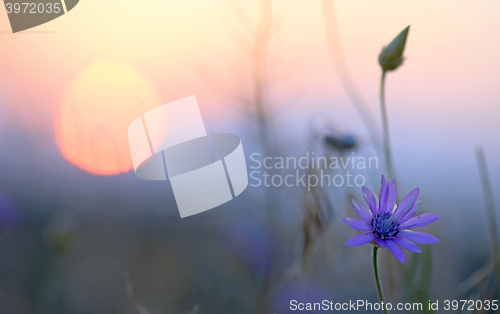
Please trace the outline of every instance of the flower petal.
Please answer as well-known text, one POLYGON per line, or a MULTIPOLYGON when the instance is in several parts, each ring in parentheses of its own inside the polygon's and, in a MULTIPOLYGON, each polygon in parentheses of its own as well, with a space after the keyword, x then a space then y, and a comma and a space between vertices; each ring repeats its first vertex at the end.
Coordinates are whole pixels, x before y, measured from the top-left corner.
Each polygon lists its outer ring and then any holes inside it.
POLYGON ((400 262, 404 264, 405 262, 405 257, 404 253, 400 247, 391 239, 392 240, 387 240, 386 242, 389 249, 392 253, 400 262))
POLYGON ((381 240, 383 239, 376 238, 375 240, 378 245, 382 248, 387 248, 386 240, 381 240))
POLYGON ((370 223, 371 219, 371 213, 362 205, 358 202, 354 200, 352 200, 352 204, 355 210, 361 219, 366 223, 370 223))
POLYGON ((373 193, 375 200, 376 208, 375 212, 379 212, 378 203, 379 205, 379 199, 378 195, 374 194, 373 193))
POLYGON ((363 195, 366 202, 368 206, 372 213, 372 214, 376 214, 378 209, 378 203, 375 196, 374 195, 369 189, 363 186, 362 189, 363 195))
POLYGON ((346 218, 342 219, 342 221, 351 227, 357 230, 362 231, 371 231, 371 229, 364 221, 354 218, 346 218))
POLYGON ((439 239, 429 234, 421 232, 417 232, 408 230, 403 230, 398 234, 402 237, 415 242, 423 244, 428 244, 435 243, 439 242, 439 239))
POLYGON ((417 201, 412 207, 407 214, 401 217, 400 220, 401 222, 405 222, 411 218, 418 212, 420 208, 422 203, 421 201, 417 201))
POLYGON ((430 224, 439 219, 440 215, 428 213, 429 214, 423 214, 412 218, 407 221, 400 226, 401 229, 406 229, 419 227, 424 226, 430 224))
POLYGON ((395 180, 393 179, 392 179, 389 184, 389 193, 387 203, 387 211, 392 212, 394 209, 397 197, 397 185, 395 180))
POLYGON ((396 219, 398 219, 407 214, 411 209, 415 203, 418 197, 419 193, 419 188, 416 188, 406 195, 400 203, 394 213, 396 219))
POLYGON ((400 237, 396 237, 395 239, 394 237, 394 241, 403 248, 409 251, 417 253, 421 253, 422 252, 420 248, 417 245, 410 241, 404 238, 400 237))
POLYGON ((385 211, 387 207, 387 202, 389 195, 389 186, 385 176, 382 175, 381 188, 380 194, 379 197, 379 212, 381 213, 385 211))
POLYGON ((375 235, 371 232, 370 233, 366 233, 358 235, 350 239, 346 242, 346 245, 351 246, 359 246, 370 242, 374 240, 375 239, 375 235))

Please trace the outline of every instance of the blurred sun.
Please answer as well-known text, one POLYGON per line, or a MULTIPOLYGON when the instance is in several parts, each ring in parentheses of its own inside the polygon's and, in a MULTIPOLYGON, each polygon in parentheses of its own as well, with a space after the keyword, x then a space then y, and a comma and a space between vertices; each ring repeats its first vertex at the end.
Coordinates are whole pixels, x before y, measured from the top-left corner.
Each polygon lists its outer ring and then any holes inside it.
POLYGON ((112 61, 106 61, 93 64, 86 69, 76 78, 67 91, 55 120, 55 131, 58 145, 62 155, 67 161, 88 172, 101 175, 113 175, 129 171, 133 168, 129 150, 127 129, 130 123, 135 119, 151 109, 161 105, 158 93, 138 72, 126 65, 112 61))

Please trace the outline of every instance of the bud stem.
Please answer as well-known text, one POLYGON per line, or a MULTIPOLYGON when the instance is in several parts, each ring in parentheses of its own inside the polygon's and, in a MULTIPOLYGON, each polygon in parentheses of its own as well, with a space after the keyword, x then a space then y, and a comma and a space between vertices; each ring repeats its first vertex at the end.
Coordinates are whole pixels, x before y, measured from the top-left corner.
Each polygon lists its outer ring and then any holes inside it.
POLYGON ((383 141, 386 164, 386 167, 389 177, 394 177, 393 167, 392 160, 392 152, 390 142, 389 130, 387 112, 385 102, 385 80, 386 72, 384 69, 382 72, 380 91, 380 98, 382 118, 383 130, 383 141))

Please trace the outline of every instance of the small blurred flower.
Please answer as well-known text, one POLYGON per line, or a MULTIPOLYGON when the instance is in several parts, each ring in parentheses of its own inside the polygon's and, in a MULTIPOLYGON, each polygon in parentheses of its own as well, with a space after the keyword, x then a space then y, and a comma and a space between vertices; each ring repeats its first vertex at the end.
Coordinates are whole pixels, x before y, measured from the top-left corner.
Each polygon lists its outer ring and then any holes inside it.
POLYGON ((269 241, 273 241, 271 232, 262 232, 262 230, 256 222, 249 218, 243 219, 237 219, 232 220, 229 226, 228 234, 225 234, 223 240, 230 250, 230 252, 243 262, 253 274, 262 274, 269 268, 272 261, 267 259, 262 259, 262 253, 266 251, 266 246, 269 241))
POLYGON ((69 253, 73 246, 76 236, 76 223, 74 215, 70 212, 65 212, 57 215, 51 218, 48 223, 44 226, 43 233, 43 239, 46 245, 52 250, 56 253, 62 255, 69 253))
POLYGON ((363 187, 363 194, 370 211, 353 199, 352 201, 353 207, 362 220, 351 218, 344 218, 343 221, 351 227, 360 231, 369 231, 347 240, 346 245, 353 246, 358 246, 371 242, 372 244, 382 248, 388 248, 392 253, 401 263, 405 263, 405 256, 401 247, 411 252, 420 253, 421 249, 411 241, 424 244, 440 242, 437 238, 429 234, 420 232, 415 232, 408 229, 427 225, 435 221, 439 218, 439 214, 424 214, 414 217, 422 203, 416 201, 419 194, 419 188, 413 190, 396 206, 397 190, 397 186, 394 179, 387 181, 383 175, 379 200, 368 188, 363 187))
POLYGON ((410 26, 408 26, 388 45, 384 47, 379 55, 379 63, 384 71, 392 71, 396 69, 403 63, 404 59, 403 54, 410 26))
POLYGON ((0 195, 0 239, 5 236, 5 234, 9 232, 18 222, 19 218, 19 214, 15 211, 13 206, 10 201, 6 198, 0 195))
POLYGON ((328 135, 324 137, 324 140, 326 144, 340 150, 353 149, 356 145, 356 141, 354 137, 355 136, 349 135, 336 134, 334 135, 328 135))

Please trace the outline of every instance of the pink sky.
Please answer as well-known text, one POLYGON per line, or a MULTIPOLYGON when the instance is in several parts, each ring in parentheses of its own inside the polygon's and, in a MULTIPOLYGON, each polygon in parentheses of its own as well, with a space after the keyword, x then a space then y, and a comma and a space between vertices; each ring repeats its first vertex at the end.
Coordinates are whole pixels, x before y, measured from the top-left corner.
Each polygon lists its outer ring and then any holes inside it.
MULTIPOLYGON (((235 116, 235 103, 229 96, 249 92, 251 88, 248 53, 256 20, 256 1, 169 0, 165 1, 85 0, 65 16, 24 33, 10 34, 6 12, 0 13, 0 86, 1 112, 10 119, 2 119, 1 123, 52 131, 54 119, 65 105, 64 101, 72 87, 85 70, 98 62, 113 61, 132 69, 142 81, 147 82, 162 104, 179 98, 195 94, 199 100, 202 113, 209 124, 235 116), (214 77, 205 77, 201 69, 209 69, 214 77)), ((424 132, 468 135, 473 129, 470 144, 478 137, 485 137, 485 141, 493 143, 487 136, 492 130, 498 134, 500 87, 500 42, 495 38, 500 28, 500 2, 496 1, 356 1, 335 1, 344 50, 352 74, 360 90, 378 117, 378 94, 380 70, 376 60, 379 50, 407 25, 412 25, 406 51, 407 59, 403 67, 389 76, 387 97, 392 130, 404 133, 424 132)), ((299 118, 293 111, 306 112, 310 116, 330 114, 350 122, 355 115, 335 75, 325 38, 323 17, 319 0, 273 1, 276 30, 270 46, 269 67, 271 74, 279 83, 270 92, 275 103, 287 102, 297 94, 303 94, 283 123, 299 118)), ((124 104, 122 110, 113 104, 94 113, 102 118, 118 110, 128 111, 133 104, 124 104)), ((110 120, 108 126, 112 129, 124 122, 110 120)), ((118 115, 131 120, 128 114, 118 115)), ((93 124, 91 117, 86 123, 93 124)))

